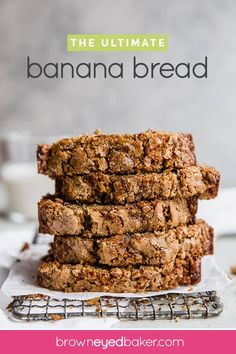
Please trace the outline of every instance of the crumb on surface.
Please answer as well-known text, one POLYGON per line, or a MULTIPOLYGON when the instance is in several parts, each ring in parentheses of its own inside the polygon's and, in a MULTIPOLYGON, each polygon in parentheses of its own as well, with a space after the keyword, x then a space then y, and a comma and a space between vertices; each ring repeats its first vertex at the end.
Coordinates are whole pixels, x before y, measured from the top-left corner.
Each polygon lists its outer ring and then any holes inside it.
POLYGON ((101 305, 97 306, 95 311, 97 312, 101 312, 101 306, 99 306, 101 305))
POLYGON ((100 297, 95 297, 97 298, 91 298, 93 299, 86 300, 86 305, 89 306, 98 306, 99 304, 100 297))
POLYGON ((7 305, 6 310, 10 312, 12 311, 13 307, 13 301, 7 305))
POLYGON ((30 247, 28 242, 25 242, 22 247, 20 252, 24 252, 24 251, 29 249, 30 247))
POLYGON ((62 320, 63 318, 63 316, 59 314, 52 314, 51 317, 52 320, 55 321, 62 320))
POLYGON ((106 301, 106 306, 108 307, 112 307, 113 306, 111 302, 110 302, 108 298, 106 301))
POLYGON ((231 272, 231 274, 236 275, 236 265, 232 265, 234 266, 231 266, 230 270, 231 272))
POLYGON ((95 135, 102 135, 103 134, 101 129, 99 128, 97 128, 94 132, 95 135))

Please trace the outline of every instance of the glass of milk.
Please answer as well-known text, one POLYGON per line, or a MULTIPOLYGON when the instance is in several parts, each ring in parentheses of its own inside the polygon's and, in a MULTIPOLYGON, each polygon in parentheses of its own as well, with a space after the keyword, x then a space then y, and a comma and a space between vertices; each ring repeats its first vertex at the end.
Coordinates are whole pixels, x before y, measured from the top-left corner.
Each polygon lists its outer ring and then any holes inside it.
POLYGON ((0 181, 2 185, 1 196, 4 194, 4 202, 3 206, 5 215, 16 222, 22 222, 28 220, 37 220, 37 203, 43 195, 54 192, 54 183, 46 176, 37 174, 36 153, 37 144, 51 143, 59 138, 38 136, 23 132, 11 132, 11 133, 0 138, 0 181))

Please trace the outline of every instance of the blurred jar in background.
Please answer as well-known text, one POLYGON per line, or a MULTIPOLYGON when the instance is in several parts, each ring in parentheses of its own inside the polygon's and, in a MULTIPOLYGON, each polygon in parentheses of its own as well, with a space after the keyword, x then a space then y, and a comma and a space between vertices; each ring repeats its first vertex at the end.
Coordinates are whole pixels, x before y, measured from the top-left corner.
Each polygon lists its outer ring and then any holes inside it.
POLYGON ((54 183, 46 176, 37 174, 36 152, 37 144, 50 143, 58 139, 54 137, 38 136, 23 132, 12 132, 4 136, 0 137, 0 180, 3 188, 4 198, 0 198, 5 201, 2 206, 4 215, 14 221, 19 222, 27 220, 37 220, 37 203, 41 197, 43 195, 54 192, 54 183))

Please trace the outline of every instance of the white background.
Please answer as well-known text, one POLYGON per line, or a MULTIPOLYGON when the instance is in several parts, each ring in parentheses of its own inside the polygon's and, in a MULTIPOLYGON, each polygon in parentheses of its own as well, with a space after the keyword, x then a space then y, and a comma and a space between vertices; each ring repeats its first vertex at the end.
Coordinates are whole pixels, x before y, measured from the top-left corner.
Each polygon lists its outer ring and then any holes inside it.
POLYGON ((0 40, 1 44, 0 59, 0 133, 18 129, 41 132, 75 135, 86 131, 90 133, 98 127, 105 132, 135 132, 150 128, 193 132, 195 139, 199 161, 216 166, 221 172, 223 185, 231 186, 236 185, 236 160, 234 156, 236 149, 235 133, 236 129, 236 95, 236 24, 235 20, 236 4, 234 0, 215 0, 201 1, 189 0, 173 1, 169 0, 163 1, 149 0, 145 1, 125 0, 116 1, 104 0, 97 1, 59 0, 50 1, 28 0, 0 1, 0 40), (115 61, 124 61, 127 65, 134 53, 114 53, 66 53, 66 33, 167 33, 169 37, 169 53, 136 53, 138 59, 145 61, 169 61, 175 64, 182 61, 198 62, 208 55, 209 65, 209 79, 168 79, 116 80, 92 79, 88 80, 76 79, 42 79, 30 80, 26 78, 26 57, 44 64, 50 61, 69 61, 75 64, 84 61, 101 61, 108 63, 115 61))

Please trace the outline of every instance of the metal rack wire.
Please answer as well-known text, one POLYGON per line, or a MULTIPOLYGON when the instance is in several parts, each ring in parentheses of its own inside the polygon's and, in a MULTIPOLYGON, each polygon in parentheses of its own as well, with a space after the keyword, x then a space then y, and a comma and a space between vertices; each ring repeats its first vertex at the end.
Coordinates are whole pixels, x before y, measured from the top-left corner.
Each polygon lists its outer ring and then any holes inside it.
POLYGON ((217 316, 223 311, 223 305, 214 290, 209 292, 181 294, 173 294, 163 295, 141 298, 123 298, 104 296, 89 300, 79 300, 67 299, 59 300, 47 296, 37 295, 18 296, 14 298, 11 308, 12 315, 15 319, 23 321, 44 321, 57 320, 76 317, 113 317, 123 320, 155 320, 188 319, 196 319, 209 318, 217 316))

